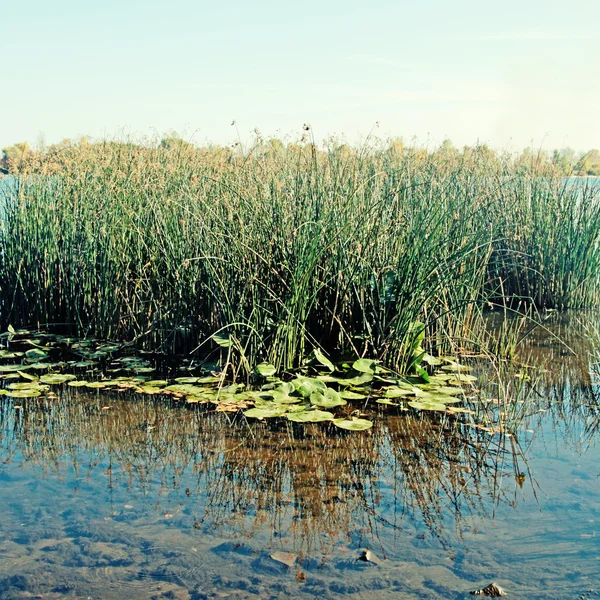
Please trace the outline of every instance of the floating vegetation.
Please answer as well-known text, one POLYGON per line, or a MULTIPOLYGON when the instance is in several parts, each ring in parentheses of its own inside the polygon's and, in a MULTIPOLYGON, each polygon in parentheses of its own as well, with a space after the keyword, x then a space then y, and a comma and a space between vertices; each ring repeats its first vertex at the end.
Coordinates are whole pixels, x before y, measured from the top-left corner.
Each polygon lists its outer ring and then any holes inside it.
POLYGON ((169 396, 189 404, 212 405, 217 412, 242 412, 246 418, 259 420, 280 418, 297 423, 312 423, 331 422, 336 427, 350 431, 363 431, 371 429, 376 412, 388 409, 444 412, 448 415, 473 413, 468 409, 461 410, 453 405, 463 403, 466 388, 476 382, 476 377, 465 372, 470 369, 450 357, 428 361, 428 371, 420 375, 403 376, 383 367, 374 360, 362 358, 351 363, 334 364, 318 349, 313 351, 302 367, 278 374, 274 364, 260 363, 254 370, 255 375, 249 385, 229 380, 223 372, 210 370, 189 358, 166 361, 159 356, 142 355, 130 345, 117 345, 95 340, 83 340, 37 331, 13 330, 1 335, 9 346, 0 358, 0 371, 6 382, 1 395, 14 398, 31 398, 52 394, 52 387, 65 385, 73 389, 84 388, 93 390, 169 396), (81 376, 81 355, 97 357, 94 364, 87 364, 86 378, 81 376), (146 374, 158 370, 168 376, 153 380, 146 374), (191 374, 184 376, 176 375, 183 366, 191 374), (133 372, 129 375, 119 375, 122 370, 133 372), (35 351, 22 349, 33 344, 35 351))

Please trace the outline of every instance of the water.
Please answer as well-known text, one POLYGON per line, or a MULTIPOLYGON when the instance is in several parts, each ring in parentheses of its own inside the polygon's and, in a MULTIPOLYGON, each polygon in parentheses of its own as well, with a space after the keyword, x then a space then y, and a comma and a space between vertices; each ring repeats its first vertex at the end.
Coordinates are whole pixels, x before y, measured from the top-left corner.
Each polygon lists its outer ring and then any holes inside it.
MULTIPOLYGON (((57 598, 461 598, 495 580, 513 598, 600 598, 600 450, 598 445, 600 374, 595 370, 597 318, 580 315, 567 321, 556 316, 525 339, 522 360, 545 367, 522 409, 526 414, 515 436, 492 435, 480 429, 430 413, 390 412, 377 416, 372 431, 348 434, 322 424, 309 426, 272 422, 246 422, 238 416, 125 393, 79 392, 83 388, 60 389, 56 398, 0 399, 0 598, 57 598), (291 568, 270 558, 275 551, 289 551, 298 558, 291 568), (367 547, 379 563, 357 560, 367 547), (576 353, 555 341, 558 334, 576 353)), ((490 398, 519 392, 519 380, 506 376, 501 386, 490 387, 490 398)))

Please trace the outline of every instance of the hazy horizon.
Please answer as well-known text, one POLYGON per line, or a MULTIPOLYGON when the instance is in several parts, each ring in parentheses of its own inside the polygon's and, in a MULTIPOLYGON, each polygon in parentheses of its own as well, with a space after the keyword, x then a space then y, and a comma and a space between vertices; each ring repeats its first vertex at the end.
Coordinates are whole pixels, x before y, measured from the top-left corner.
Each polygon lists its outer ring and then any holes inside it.
POLYGON ((483 142, 497 149, 515 151, 527 147, 546 149, 572 147, 579 152, 600 147, 600 82, 593 75, 594 59, 600 52, 600 2, 584 0, 572 11, 556 0, 506 1, 501 8, 468 0, 449 3, 433 0, 425 7, 395 2, 352 3, 307 1, 301 8, 262 0, 251 5, 237 0, 219 6, 182 0, 165 5, 154 0, 84 6, 74 0, 59 0, 51 5, 37 0, 3 7, 0 46, 4 60, 2 80, 4 118, 0 128, 0 148, 25 140, 33 145, 42 134, 48 144, 83 135, 94 137, 159 136, 174 131, 197 144, 232 144, 238 135, 231 123, 235 118, 241 139, 247 142, 257 127, 263 136, 295 140, 301 136, 303 123, 310 123, 316 142, 334 135, 353 143, 364 141, 378 122, 373 134, 382 139, 401 137, 433 148, 448 137, 457 147, 483 142))

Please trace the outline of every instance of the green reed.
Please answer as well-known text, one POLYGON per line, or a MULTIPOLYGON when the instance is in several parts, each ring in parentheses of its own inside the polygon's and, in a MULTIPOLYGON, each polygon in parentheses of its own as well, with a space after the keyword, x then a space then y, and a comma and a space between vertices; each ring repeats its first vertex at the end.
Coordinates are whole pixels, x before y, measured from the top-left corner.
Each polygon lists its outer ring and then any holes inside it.
POLYGON ((489 298, 524 296, 549 305, 584 304, 596 300, 597 225, 600 215, 592 188, 576 193, 532 175, 512 178, 473 153, 451 163, 421 151, 323 152, 311 144, 278 149, 258 145, 244 156, 225 149, 160 148, 109 142, 72 148, 37 164, 6 200, 6 214, 0 225, 0 316, 4 325, 72 324, 79 335, 138 341, 143 347, 171 352, 199 347, 200 354, 219 347, 210 340, 217 333, 229 346, 229 358, 237 367, 267 360, 282 368, 297 366, 316 345, 330 354, 373 357, 402 370, 412 361, 414 322, 425 322, 427 343, 441 351, 453 350, 453 341, 467 338, 480 326, 483 307, 489 298), (551 225, 559 221, 561 227, 550 236, 551 225), (545 239, 537 240, 536 227, 545 239))

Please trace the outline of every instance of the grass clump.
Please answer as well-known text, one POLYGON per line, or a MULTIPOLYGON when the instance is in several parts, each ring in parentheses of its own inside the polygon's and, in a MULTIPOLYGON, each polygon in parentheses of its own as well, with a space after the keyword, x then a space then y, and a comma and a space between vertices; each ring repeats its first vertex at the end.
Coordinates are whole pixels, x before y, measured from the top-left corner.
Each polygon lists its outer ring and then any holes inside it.
POLYGON ((415 322, 425 323, 425 349, 447 350, 476 330, 487 298, 519 296, 554 305, 590 302, 596 298, 597 280, 591 267, 578 270, 577 264, 596 259, 598 214, 595 190, 557 192, 554 180, 546 184, 531 176, 512 177, 485 153, 470 152, 450 161, 425 151, 377 149, 365 153, 334 148, 324 152, 312 144, 283 146, 259 145, 247 155, 220 148, 198 149, 188 145, 147 146, 107 142, 79 145, 43 159, 5 195, 5 215, 0 224, 0 315, 5 324, 72 323, 78 335, 131 340, 151 349, 173 351, 225 347, 231 362, 247 368, 264 360, 280 369, 295 368, 314 347, 335 355, 368 356, 405 372, 414 364, 415 322), (536 245, 535 227, 546 237, 553 221, 570 217, 552 239, 536 245))

